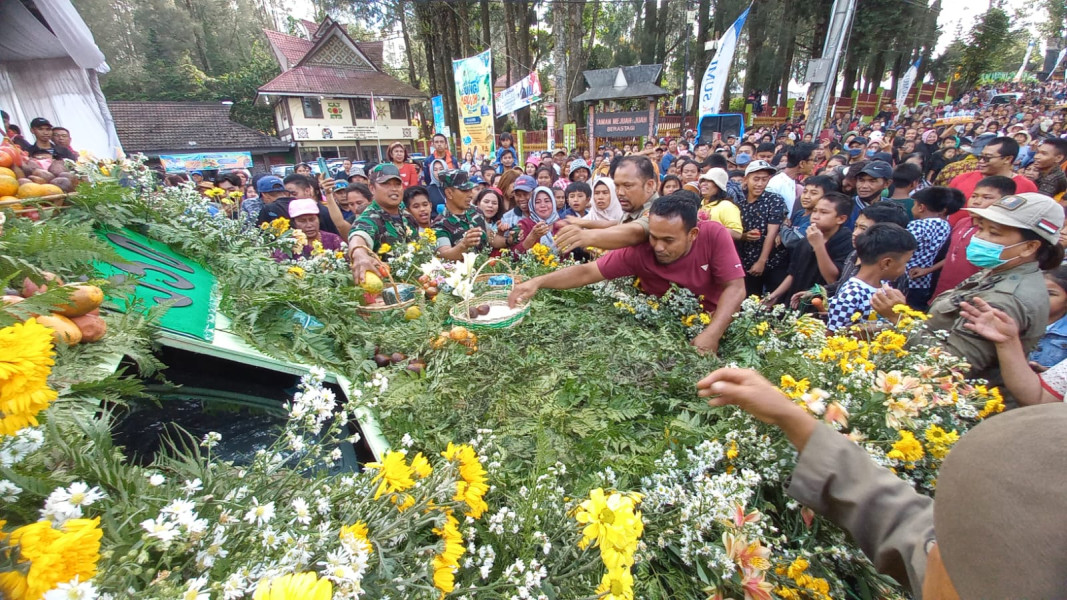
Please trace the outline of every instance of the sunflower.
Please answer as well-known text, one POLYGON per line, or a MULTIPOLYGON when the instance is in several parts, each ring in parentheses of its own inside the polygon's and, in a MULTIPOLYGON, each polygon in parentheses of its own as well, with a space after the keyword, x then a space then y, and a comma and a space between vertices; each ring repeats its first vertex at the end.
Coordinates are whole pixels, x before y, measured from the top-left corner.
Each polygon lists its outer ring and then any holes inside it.
POLYGON ((376 500, 386 493, 402 492, 414 486, 413 473, 412 467, 406 463, 403 453, 391 451, 386 454, 384 461, 366 464, 366 468, 378 469, 378 473, 372 481, 380 482, 373 498, 376 500))
POLYGON ((469 510, 465 514, 477 519, 489 508, 483 498, 489 488, 485 469, 481 464, 473 447, 468 444, 455 445, 450 442, 446 450, 442 455, 447 459, 459 464, 459 479, 456 484, 456 493, 452 500, 461 501, 467 504, 469 510))
POLYGON ((24 323, 20 323, 0 329, 0 435, 12 435, 24 427, 37 425, 36 415, 51 404, 57 398, 57 393, 48 387, 47 380, 53 364, 53 335, 51 330, 31 319, 24 323))
POLYGON ((77 577, 83 581, 91 579, 95 575, 100 557, 100 540, 103 532, 99 527, 99 518, 89 519, 69 519, 57 530, 49 520, 39 521, 19 528, 10 534, 8 545, 19 548, 13 557, 7 552, 0 552, 0 562, 13 558, 21 565, 17 570, 0 573, 0 597, 37 600, 50 590, 77 577), (29 568, 21 568, 27 562, 29 568))

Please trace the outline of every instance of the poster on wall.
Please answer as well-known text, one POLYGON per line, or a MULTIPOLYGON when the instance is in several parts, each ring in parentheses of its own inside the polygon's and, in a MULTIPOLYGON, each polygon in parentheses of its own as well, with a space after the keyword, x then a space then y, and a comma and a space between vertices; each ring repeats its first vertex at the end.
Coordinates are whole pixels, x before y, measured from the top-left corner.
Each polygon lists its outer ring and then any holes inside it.
POLYGON ((494 94, 494 104, 497 117, 514 112, 525 107, 541 101, 542 89, 537 72, 532 72, 521 80, 504 90, 494 94))
POLYGON ((453 61, 454 74, 457 101, 461 154, 470 151, 491 156, 496 154, 495 144, 491 71, 491 51, 487 50, 477 55, 453 61))
POLYGON ((253 160, 250 152, 220 152, 216 153, 206 153, 167 155, 160 155, 160 160, 166 172, 171 173, 189 172, 195 170, 218 170, 251 169, 253 165, 253 160))

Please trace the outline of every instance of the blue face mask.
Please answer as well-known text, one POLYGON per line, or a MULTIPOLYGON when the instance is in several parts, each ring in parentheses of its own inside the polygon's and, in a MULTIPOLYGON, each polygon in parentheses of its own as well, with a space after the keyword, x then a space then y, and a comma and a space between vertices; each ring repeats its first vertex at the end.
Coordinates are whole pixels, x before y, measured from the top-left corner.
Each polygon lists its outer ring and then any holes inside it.
POLYGON ((751 155, 743 152, 736 155, 736 162, 741 163, 746 163, 751 161, 751 155))
POLYGON ((1008 262, 1008 260, 1001 259, 1002 252, 1008 248, 1017 246, 1027 242, 1022 242, 1008 246, 993 243, 982 239, 976 236, 971 238, 966 249, 966 258, 972 264, 980 268, 996 268, 1008 262))
POLYGON ((872 157, 877 153, 873 150, 867 150, 866 152, 866 156, 868 157, 872 157))
POLYGON ((862 151, 862 148, 848 148, 848 153, 851 157, 855 157, 860 155, 862 151))

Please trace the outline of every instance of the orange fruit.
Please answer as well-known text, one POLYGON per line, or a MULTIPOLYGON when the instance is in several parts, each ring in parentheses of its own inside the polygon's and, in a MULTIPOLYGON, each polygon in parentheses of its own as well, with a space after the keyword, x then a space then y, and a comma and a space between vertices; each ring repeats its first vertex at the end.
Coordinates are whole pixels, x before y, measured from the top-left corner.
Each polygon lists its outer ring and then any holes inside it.
POLYGON ((18 182, 14 177, 4 174, 0 176, 0 196, 10 196, 14 195, 18 192, 19 186, 18 182))
POLYGON ((0 167, 9 167, 13 166, 14 162, 14 157, 9 153, 5 151, 0 150, 0 167))

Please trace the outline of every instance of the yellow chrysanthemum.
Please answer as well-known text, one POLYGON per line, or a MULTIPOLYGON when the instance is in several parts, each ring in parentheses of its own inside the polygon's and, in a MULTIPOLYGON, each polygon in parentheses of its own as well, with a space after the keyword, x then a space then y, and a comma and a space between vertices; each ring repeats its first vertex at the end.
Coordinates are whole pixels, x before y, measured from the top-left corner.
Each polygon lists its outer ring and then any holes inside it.
POLYGON ((448 514, 444 525, 432 531, 442 538, 444 546, 443 551, 435 556, 433 560, 433 567, 434 571, 433 578, 435 587, 445 594, 453 592, 454 587, 454 576, 459 564, 459 560, 465 552, 463 537, 458 528, 458 521, 452 515, 448 514))
POLYGON ((601 583, 596 589, 596 593, 600 595, 600 600, 634 600, 633 585, 634 582, 630 568, 626 568, 610 569, 603 575, 601 583))
POLYGON ((47 380, 53 364, 53 338, 52 331, 31 318, 30 320, 0 329, 0 435, 12 435, 24 427, 37 425, 36 416, 56 399, 57 393, 48 387, 47 380))
POLYGON ((457 489, 453 500, 461 501, 467 504, 469 510, 464 514, 476 519, 480 517, 488 507, 483 498, 489 489, 486 472, 479 460, 478 456, 473 447, 467 444, 455 445, 450 442, 446 450, 442 455, 445 459, 459 463, 459 479, 456 484, 457 489))
POLYGON ((291 266, 287 269, 287 273, 293 275, 298 278, 303 278, 305 275, 305 271, 302 267, 294 265, 295 266, 291 266))
POLYGON ((893 444, 891 451, 886 454, 888 458, 902 461, 912 463, 922 459, 924 455, 924 451, 922 445, 917 441, 912 432, 906 430, 902 430, 898 432, 900 439, 893 444))
POLYGON ((290 229, 290 221, 284 217, 278 217, 270 222, 270 229, 276 236, 280 236, 290 229))
POLYGON ((425 456, 420 452, 411 460, 411 466, 416 476, 421 479, 428 477, 432 474, 433 470, 425 456))
POLYGON ((339 536, 342 542, 346 543, 355 548, 362 545, 368 553, 373 552, 373 546, 368 537, 369 531, 367 524, 362 520, 348 526, 344 526, 340 529, 339 536))
MULTIPOLYGON (((21 566, 28 562, 27 568, 0 573, 0 597, 23 600, 37 600, 50 590, 77 577, 82 581, 90 580, 95 574, 100 554, 100 540, 103 532, 99 527, 99 518, 89 519, 70 519, 59 529, 55 529, 50 521, 40 521, 16 529, 10 536, 9 546, 19 546, 15 557, 21 566)), ((6 551, 0 554, 0 561, 6 562, 10 557, 6 551)))
POLYGON ((808 561, 801 557, 797 557, 787 568, 785 574, 791 579, 796 580, 806 571, 809 565, 808 561))
POLYGON ((378 253, 382 255, 388 254, 392 249, 391 245, 387 243, 383 243, 379 248, 378 253))
POLYGON ((624 566, 632 565, 634 552, 636 552, 638 541, 643 532, 643 523, 640 512, 634 509, 643 496, 637 493, 623 494, 615 491, 606 496, 603 489, 598 488, 591 491, 588 499, 582 502, 574 516, 579 524, 584 524, 583 536, 578 545, 583 550, 595 541, 600 548, 602 560, 609 569, 624 566))
POLYGON ((372 480, 379 483, 374 498, 376 500, 386 493, 396 493, 405 491, 414 486, 413 469, 406 463, 404 453, 389 451, 382 462, 368 463, 365 467, 378 470, 378 474, 372 480))
POLYGON ((333 587, 331 582, 326 578, 319 579, 314 572, 305 572, 279 576, 269 580, 262 581, 258 584, 252 600, 331 600, 333 593, 333 587))

